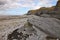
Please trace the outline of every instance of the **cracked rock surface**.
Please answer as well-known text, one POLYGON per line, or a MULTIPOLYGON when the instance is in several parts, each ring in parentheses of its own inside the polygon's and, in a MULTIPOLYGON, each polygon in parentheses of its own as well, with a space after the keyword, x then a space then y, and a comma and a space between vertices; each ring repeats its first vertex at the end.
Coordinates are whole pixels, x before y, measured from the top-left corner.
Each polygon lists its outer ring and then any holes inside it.
MULTIPOLYGON (((60 20, 54 18, 43 18, 43 17, 34 16, 34 15, 22 16, 22 18, 19 18, 17 17, 17 18, 15 18, 13 17, 13 19, 10 18, 9 20, 8 19, 7 20, 5 19, 6 20, 0 21, 0 40, 46 40, 46 38, 48 36, 52 37, 52 38, 60 38, 59 34, 60 35, 59 33, 60 33, 60 20), (53 36, 50 36, 50 35, 53 35, 53 36), (54 34, 54 35, 53 34, 54 34)), ((56 40, 56 39, 55 40, 56 40)))

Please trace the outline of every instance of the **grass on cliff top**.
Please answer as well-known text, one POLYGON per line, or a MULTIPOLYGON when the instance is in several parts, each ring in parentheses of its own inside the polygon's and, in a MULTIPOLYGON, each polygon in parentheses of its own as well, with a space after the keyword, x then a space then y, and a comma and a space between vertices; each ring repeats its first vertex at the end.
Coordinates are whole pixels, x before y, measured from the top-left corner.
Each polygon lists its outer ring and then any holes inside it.
POLYGON ((47 10, 49 12, 54 10, 55 6, 51 6, 53 7, 47 7, 49 8, 45 7, 44 7, 34 10, 27 11, 29 12, 27 13, 31 12, 29 13, 34 14, 44 10, 47 10))

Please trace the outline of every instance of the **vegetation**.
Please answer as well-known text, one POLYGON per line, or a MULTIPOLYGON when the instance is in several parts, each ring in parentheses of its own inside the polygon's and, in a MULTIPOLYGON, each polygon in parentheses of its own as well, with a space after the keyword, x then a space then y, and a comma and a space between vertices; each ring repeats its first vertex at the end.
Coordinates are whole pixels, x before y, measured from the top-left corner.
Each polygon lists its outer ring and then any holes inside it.
POLYGON ((47 13, 52 13, 50 14, 54 13, 53 14, 55 13, 59 15, 60 15, 60 0, 59 0, 56 5, 57 6, 48 7, 44 7, 34 10, 27 11, 29 12, 26 14, 31 15, 38 15, 36 14, 40 15, 42 11, 44 13, 42 14, 47 13))

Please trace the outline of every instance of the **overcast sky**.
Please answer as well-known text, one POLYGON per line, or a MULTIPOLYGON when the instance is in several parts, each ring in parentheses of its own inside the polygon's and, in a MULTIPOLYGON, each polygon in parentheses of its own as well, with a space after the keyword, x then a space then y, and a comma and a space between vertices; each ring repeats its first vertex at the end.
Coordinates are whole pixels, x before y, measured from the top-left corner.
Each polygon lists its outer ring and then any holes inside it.
POLYGON ((0 15, 21 15, 27 13, 27 11, 34 9, 37 9, 41 7, 50 7, 56 5, 56 4, 58 0, 0 0, 0 15))

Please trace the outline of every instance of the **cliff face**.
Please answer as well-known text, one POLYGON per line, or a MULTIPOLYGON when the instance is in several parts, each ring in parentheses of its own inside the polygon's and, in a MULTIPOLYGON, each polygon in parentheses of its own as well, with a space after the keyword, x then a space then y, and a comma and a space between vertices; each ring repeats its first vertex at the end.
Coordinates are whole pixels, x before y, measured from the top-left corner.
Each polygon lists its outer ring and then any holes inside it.
POLYGON ((47 8, 43 7, 36 10, 32 10, 28 11, 27 15, 35 15, 40 16, 42 14, 46 14, 51 11, 53 11, 55 7, 53 6, 54 7, 47 8))
POLYGON ((60 10, 60 0, 58 0, 57 4, 56 5, 55 10, 58 11, 60 10))
POLYGON ((55 4, 57 5, 49 8, 43 7, 39 9, 35 10, 32 10, 28 11, 27 15, 33 15, 42 16, 43 13, 43 17, 44 16, 47 16, 45 15, 44 14, 50 15, 52 17, 60 18, 60 0, 58 0, 57 4, 55 4))

